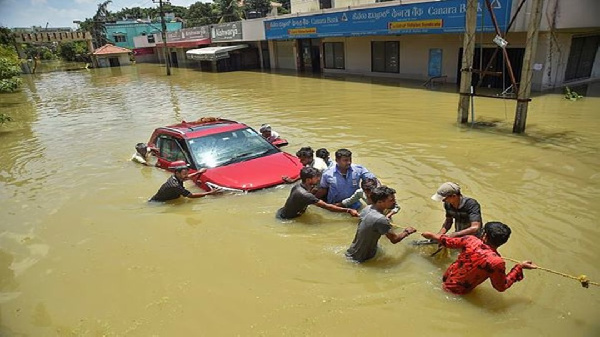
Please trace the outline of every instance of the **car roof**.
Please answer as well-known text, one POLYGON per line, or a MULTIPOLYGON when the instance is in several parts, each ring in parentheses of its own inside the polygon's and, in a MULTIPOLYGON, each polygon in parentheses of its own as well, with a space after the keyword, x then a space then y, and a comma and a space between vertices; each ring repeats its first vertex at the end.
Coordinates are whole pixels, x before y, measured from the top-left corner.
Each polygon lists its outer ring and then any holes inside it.
POLYGON ((184 138, 189 139, 219 133, 241 129, 244 129, 248 127, 247 125, 231 120, 209 117, 205 117, 195 121, 189 122, 183 121, 180 123, 158 128, 180 134, 184 138))

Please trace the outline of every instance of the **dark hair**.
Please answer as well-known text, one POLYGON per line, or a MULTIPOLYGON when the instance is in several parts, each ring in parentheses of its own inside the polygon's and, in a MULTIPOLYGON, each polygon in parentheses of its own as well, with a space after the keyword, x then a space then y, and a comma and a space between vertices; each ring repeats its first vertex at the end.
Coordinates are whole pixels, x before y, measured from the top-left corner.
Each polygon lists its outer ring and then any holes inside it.
POLYGON ((321 175, 320 171, 312 167, 303 167, 300 172, 300 177, 302 182, 304 182, 308 179, 310 179, 321 175))
POLYGON ((137 143, 135 147, 136 150, 139 154, 144 155, 147 153, 147 145, 144 143, 137 143))
POLYGON ((496 247, 500 246, 507 242, 510 236, 512 230, 508 226, 503 223, 499 222, 487 222, 484 227, 484 234, 486 234, 488 243, 496 247))
POLYGON ((316 156, 322 159, 326 160, 329 156, 330 154, 328 150, 324 148, 321 148, 316 151, 316 156))
POLYGON ((373 203, 374 204, 381 200, 385 200, 386 199, 390 196, 395 194, 396 192, 395 190, 386 186, 381 186, 374 188, 371 192, 371 199, 373 203))
POLYGON ((341 149, 340 149, 335 152, 335 156, 336 160, 342 157, 350 157, 352 156, 352 152, 350 150, 343 148, 341 149))
POLYGON ((310 147, 302 147, 296 154, 297 157, 299 158, 304 157, 308 157, 312 158, 314 153, 313 149, 310 147))
POLYGON ((373 191, 379 184, 377 179, 373 178, 366 178, 361 181, 361 187, 363 191, 373 191))

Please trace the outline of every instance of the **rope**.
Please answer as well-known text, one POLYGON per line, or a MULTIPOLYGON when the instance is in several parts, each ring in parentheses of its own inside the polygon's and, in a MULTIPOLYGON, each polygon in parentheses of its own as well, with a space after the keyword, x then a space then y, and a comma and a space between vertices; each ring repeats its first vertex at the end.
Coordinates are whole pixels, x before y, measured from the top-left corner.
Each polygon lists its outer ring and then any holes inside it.
MULTIPOLYGON (((540 267, 535 268, 541 270, 548 272, 568 278, 573 279, 579 281, 584 288, 589 288, 590 283, 591 285, 600 286, 600 283, 594 282, 589 280, 586 275, 583 275, 575 276, 560 272, 546 268, 540 267)), ((503 257, 503 259, 514 262, 519 264, 522 262, 508 257, 507 257, 503 257)))

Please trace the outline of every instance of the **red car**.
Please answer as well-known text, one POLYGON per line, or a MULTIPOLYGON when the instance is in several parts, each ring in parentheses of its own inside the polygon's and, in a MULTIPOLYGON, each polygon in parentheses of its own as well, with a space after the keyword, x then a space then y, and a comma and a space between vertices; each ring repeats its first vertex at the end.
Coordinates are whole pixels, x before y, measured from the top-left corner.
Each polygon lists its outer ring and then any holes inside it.
MULTIPOLYGON (((158 159, 156 165, 167 170, 171 162, 183 160, 189 164, 191 173, 201 168, 207 168, 206 172, 195 181, 197 185, 206 190, 217 188, 238 192, 251 191, 275 186, 283 183, 282 175, 294 179, 298 178, 302 165, 298 158, 282 151, 275 145, 270 143, 252 128, 242 123, 225 119, 206 117, 194 122, 185 122, 155 129, 148 144, 154 151, 158 159)), ((288 145, 285 140, 279 140, 278 146, 288 145)))

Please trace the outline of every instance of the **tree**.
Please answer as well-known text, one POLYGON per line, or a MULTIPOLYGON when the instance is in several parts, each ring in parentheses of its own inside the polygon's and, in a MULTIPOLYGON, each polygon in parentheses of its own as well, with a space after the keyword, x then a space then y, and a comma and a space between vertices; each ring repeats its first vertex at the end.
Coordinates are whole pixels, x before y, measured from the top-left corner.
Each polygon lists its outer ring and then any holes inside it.
POLYGON ((244 0, 244 12, 246 18, 251 17, 265 17, 270 10, 270 0, 244 0), (258 15, 252 16, 248 14, 253 12, 258 15))
POLYGON ((213 4, 208 3, 196 2, 190 6, 185 17, 182 18, 186 20, 186 27, 197 27, 207 25, 214 24, 218 22, 218 17, 214 15, 215 7, 213 4))
POLYGON ((233 22, 241 20, 241 10, 238 4, 238 0, 214 0, 215 7, 217 16, 219 17, 218 23, 229 22, 233 22))
POLYGON ((74 61, 83 60, 88 51, 87 49, 87 45, 85 41, 74 41, 70 42, 61 43, 58 50, 59 55, 64 59, 68 61, 74 61))
POLYGON ((110 14, 107 8, 108 4, 112 3, 112 0, 107 0, 102 3, 98 5, 98 9, 91 21, 91 27, 90 31, 92 36, 92 40, 94 45, 94 48, 98 48, 105 44, 106 40, 106 33, 105 22, 109 20, 110 14))
MULTIPOLYGON (((19 76, 21 72, 20 62, 17 53, 13 46, 2 43, 0 46, 0 92, 11 92, 16 91, 21 84, 21 79, 19 76)), ((11 117, 3 113, 0 113, 0 126, 6 122, 11 121, 11 117)))

